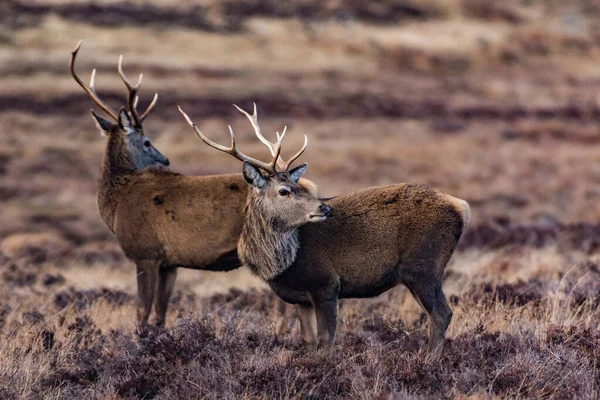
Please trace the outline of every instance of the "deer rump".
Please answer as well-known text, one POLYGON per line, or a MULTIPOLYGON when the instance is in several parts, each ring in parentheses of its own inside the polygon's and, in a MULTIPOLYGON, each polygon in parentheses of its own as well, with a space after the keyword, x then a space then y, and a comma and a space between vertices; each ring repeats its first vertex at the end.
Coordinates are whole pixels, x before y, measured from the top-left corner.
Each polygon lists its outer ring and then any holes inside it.
POLYGON ((334 286, 338 287, 338 298, 359 298, 376 296, 401 283, 428 281, 441 281, 446 266, 468 221, 469 211, 467 203, 423 184, 407 183, 366 189, 330 199, 325 202, 333 211, 324 222, 306 224, 299 228, 299 248, 295 262, 283 272, 267 282, 279 297, 288 303, 307 305, 312 304, 308 293, 316 293, 334 286))
POLYGON ((242 174, 191 177, 165 171, 147 170, 140 174, 126 187, 116 208, 115 228, 114 232, 127 257, 134 260, 152 259, 163 260, 163 268, 168 266, 221 271, 235 269, 241 265, 237 253, 237 243, 243 224, 243 209, 248 189, 242 174))

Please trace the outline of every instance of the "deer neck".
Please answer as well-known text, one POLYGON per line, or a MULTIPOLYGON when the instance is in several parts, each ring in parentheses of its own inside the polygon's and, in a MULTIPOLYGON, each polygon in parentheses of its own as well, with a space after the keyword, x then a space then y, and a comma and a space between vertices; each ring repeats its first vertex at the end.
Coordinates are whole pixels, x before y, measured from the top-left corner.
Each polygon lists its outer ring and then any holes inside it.
POLYGON ((115 214, 121 194, 127 187, 136 173, 135 165, 123 138, 118 135, 110 135, 107 145, 98 179, 98 191, 97 200, 100 215, 111 231, 114 233, 115 229, 115 214))
POLYGON ((293 264, 296 258, 299 246, 299 233, 297 229, 290 231, 280 229, 274 220, 265 216, 254 203, 251 193, 245 210, 246 218, 238 244, 238 253, 242 262, 248 266, 253 273, 262 279, 268 281, 282 273, 293 264))

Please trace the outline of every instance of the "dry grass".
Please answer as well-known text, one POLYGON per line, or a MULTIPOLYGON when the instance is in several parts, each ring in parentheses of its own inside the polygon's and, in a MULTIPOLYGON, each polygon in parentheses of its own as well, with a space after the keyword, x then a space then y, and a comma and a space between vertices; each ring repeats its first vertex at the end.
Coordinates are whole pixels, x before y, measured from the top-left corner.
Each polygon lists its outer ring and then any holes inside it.
MULTIPOLYGON (((3 304, 1 322, 0 380, 6 397, 64 397, 125 398, 156 397, 160 398, 203 397, 261 397, 266 393, 275 398, 302 397, 368 398, 395 395, 456 396, 478 394, 535 397, 592 397, 598 390, 598 335, 600 287, 597 257, 578 253, 561 255, 552 247, 535 250, 521 246, 510 256, 503 250, 459 253, 453 260, 445 286, 455 313, 447 344, 441 360, 430 360, 422 350, 426 339, 426 319, 403 288, 395 289, 373 300, 345 300, 341 313, 337 345, 333 350, 314 354, 303 351, 296 326, 285 338, 275 338, 276 317, 275 298, 269 291, 235 291, 210 297, 198 296, 189 282, 180 285, 172 302, 170 329, 137 336, 131 317, 134 311, 131 289, 124 291, 110 284, 125 271, 106 272, 103 265, 90 266, 85 277, 105 280, 106 284, 84 288, 77 267, 65 268, 51 279, 35 280, 18 285, 5 276, 1 287, 9 300, 3 304)), ((37 275, 50 267, 42 266, 37 275)))
POLYGON ((591 0, 569 2, 460 0, 359 2, 353 1, 193 1, 174 6, 164 0, 116 2, 38 0, 0 4, 0 359, 0 398, 427 398, 456 397, 597 398, 599 394, 600 210, 599 100, 600 8, 591 0), (245 269, 226 274, 181 270, 165 330, 138 333, 134 325, 135 271, 96 213, 95 177, 105 143, 86 114, 92 105, 66 72, 69 53, 81 37, 85 39, 78 64, 82 77, 98 67, 97 91, 115 107, 122 106, 124 89, 116 74, 117 55, 124 53, 127 74, 145 71, 142 104, 157 90, 160 102, 144 129, 179 172, 190 174, 238 172, 239 165, 202 145, 185 124, 175 107, 180 103, 212 139, 226 140, 227 124, 232 124, 245 151, 259 157, 266 154, 231 103, 247 108, 256 100, 265 134, 290 125, 289 148, 295 148, 306 133, 311 143, 304 157, 324 197, 372 185, 421 180, 471 202, 473 220, 447 270, 445 288, 454 310, 447 346, 440 360, 429 359, 423 351, 427 326, 425 316, 402 287, 376 298, 343 302, 336 348, 313 355, 302 350, 297 322, 283 338, 276 338, 277 299, 245 269))

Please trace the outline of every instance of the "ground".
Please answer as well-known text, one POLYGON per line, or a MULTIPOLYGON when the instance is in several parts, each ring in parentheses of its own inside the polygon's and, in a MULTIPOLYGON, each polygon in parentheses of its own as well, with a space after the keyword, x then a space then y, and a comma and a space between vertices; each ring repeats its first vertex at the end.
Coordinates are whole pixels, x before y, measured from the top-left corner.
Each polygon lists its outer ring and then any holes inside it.
POLYGON ((7 1, 0 5, 0 347, 0 398, 413 398, 466 397, 597 398, 600 394, 600 202, 600 6, 593 0, 489 2, 485 0, 402 1, 190 1, 176 7, 163 0, 93 3, 89 1, 7 1), (272 137, 287 124, 286 148, 294 152, 305 134, 309 137, 307 177, 318 183, 322 196, 332 196, 368 186, 420 180, 471 203, 472 219, 447 269, 444 288, 454 312, 442 357, 434 360, 425 353, 427 318, 402 286, 373 299, 349 300, 343 303, 335 348, 314 354, 302 349, 298 323, 290 321, 288 333, 277 338, 278 306, 274 295, 244 268, 230 273, 180 271, 165 329, 139 334, 134 324, 135 271, 98 215, 95 201, 96 176, 105 145, 88 112, 93 105, 67 73, 69 55, 80 39, 84 39, 77 66, 83 77, 96 68, 98 94, 115 108, 123 105, 125 90, 115 71, 119 54, 130 77, 143 71, 142 107, 158 92, 157 108, 145 123, 145 131, 178 172, 195 175, 240 172, 240 163, 201 144, 176 109, 179 104, 213 140, 227 141, 227 124, 235 129, 241 149, 259 158, 268 156, 232 103, 249 110, 256 101, 263 133, 272 137))

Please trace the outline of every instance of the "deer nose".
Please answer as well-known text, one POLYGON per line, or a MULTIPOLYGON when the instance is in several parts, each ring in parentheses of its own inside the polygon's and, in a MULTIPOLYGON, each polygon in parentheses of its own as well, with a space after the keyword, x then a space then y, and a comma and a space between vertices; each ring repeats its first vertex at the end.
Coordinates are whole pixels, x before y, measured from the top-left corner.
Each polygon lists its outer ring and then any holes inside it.
POLYGON ((327 216, 330 214, 331 210, 331 208, 324 204, 321 204, 319 208, 320 213, 322 213, 322 215, 327 216))
POLYGON ((169 159, 165 158, 165 161, 162 163, 166 166, 169 166, 170 164, 170 163, 169 159))

